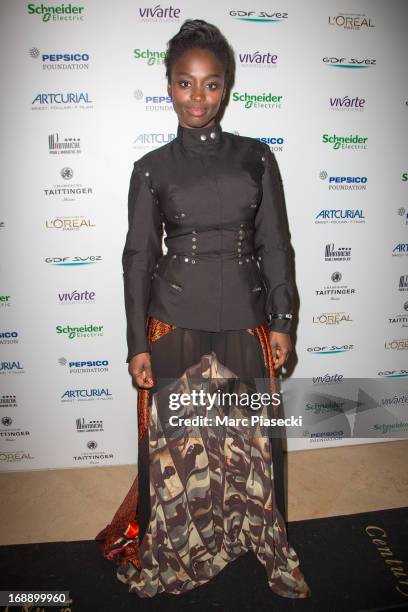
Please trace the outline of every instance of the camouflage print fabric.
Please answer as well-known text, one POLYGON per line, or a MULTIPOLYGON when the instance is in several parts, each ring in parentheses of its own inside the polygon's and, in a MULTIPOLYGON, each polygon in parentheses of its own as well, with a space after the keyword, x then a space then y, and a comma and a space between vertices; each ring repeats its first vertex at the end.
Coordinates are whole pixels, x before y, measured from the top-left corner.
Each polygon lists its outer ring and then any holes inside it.
MULTIPOLYGON (((216 351, 201 355, 199 361, 187 367, 181 375, 161 384, 151 398, 144 424, 148 449, 150 513, 145 532, 139 541, 139 523, 132 507, 137 499, 137 479, 115 516, 115 520, 95 538, 104 540, 103 555, 117 563, 117 578, 141 597, 151 597, 162 592, 177 594, 184 593, 208 581, 230 562, 249 551, 253 552, 265 568, 269 586, 276 594, 289 598, 306 598, 312 595, 303 575, 297 554, 287 539, 286 525, 276 502, 271 440, 257 427, 245 427, 237 423, 225 427, 204 425, 169 427, 169 393, 190 393, 194 389, 204 388, 213 393, 227 389, 239 393, 249 393, 254 389, 220 361, 216 351)), ((190 404, 172 413, 184 418, 209 415, 207 407, 190 404)), ((211 411, 211 416, 228 414, 230 419, 243 416, 243 407, 232 405, 227 409, 216 402, 211 411)), ((272 417, 264 405, 256 414, 272 417)), ((171 335, 174 327, 166 331, 171 335)), ((254 343, 258 334, 253 334, 254 343)))

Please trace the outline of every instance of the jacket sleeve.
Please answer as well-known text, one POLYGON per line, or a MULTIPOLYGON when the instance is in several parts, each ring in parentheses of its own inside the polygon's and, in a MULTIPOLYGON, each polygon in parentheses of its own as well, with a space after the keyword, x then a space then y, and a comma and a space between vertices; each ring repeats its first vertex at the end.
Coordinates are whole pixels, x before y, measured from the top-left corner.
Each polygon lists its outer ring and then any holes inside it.
POLYGON ((152 274, 157 260, 162 254, 162 224, 159 206, 151 180, 150 173, 139 160, 135 162, 131 175, 128 196, 128 229, 122 256, 125 307, 127 324, 127 340, 128 350, 126 362, 128 363, 135 354, 143 352, 149 352, 146 330, 147 311, 149 302, 152 274))
POLYGON ((295 287, 292 266, 290 235, 287 221, 283 188, 278 164, 268 145, 263 145, 264 149, 260 154, 264 168, 262 179, 262 198, 255 217, 255 248, 258 262, 266 288, 266 314, 267 324, 270 330, 286 333, 290 332, 291 328, 295 287))

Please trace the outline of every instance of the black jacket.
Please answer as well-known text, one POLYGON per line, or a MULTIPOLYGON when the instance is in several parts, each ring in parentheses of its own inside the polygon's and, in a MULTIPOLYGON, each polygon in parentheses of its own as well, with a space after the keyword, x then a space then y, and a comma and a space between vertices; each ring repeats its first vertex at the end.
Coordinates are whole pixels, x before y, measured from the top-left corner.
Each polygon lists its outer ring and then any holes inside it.
POLYGON ((137 353, 149 351, 146 335, 147 314, 180 327, 213 331, 249 328, 264 323, 271 329, 288 333, 290 329, 294 289, 290 252, 291 248, 280 175, 276 159, 267 145, 253 138, 240 136, 222 130, 218 121, 213 127, 187 128, 178 124, 177 137, 167 144, 145 154, 134 165, 130 181, 128 204, 128 231, 123 252, 124 290, 127 323, 128 361, 137 353), (166 255, 162 251, 163 224, 165 233, 166 255))

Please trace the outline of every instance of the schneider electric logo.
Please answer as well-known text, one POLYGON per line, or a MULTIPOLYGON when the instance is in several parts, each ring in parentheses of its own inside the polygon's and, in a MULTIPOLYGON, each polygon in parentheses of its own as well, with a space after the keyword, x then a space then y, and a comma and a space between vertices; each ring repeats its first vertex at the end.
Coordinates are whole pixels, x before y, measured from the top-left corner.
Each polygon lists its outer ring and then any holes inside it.
POLYGON ((60 325, 56 326, 56 334, 63 334, 69 339, 88 337, 102 336, 104 325, 97 325, 90 323, 92 324, 86 324, 79 327, 72 327, 69 325, 64 326, 60 325))
POLYGON ((62 4, 55 6, 47 6, 41 3, 42 4, 27 4, 27 10, 29 15, 35 15, 41 17, 43 22, 56 21, 83 21, 83 13, 86 7, 80 6, 75 6, 70 3, 68 4, 62 4))
POLYGON ((350 134, 346 136, 340 136, 336 134, 323 134, 322 139, 323 144, 329 144, 332 148, 336 150, 345 149, 366 149, 368 137, 364 137, 357 134, 350 134))
POLYGON ((242 92, 237 92, 233 92, 232 98, 234 102, 238 102, 243 103, 245 109, 258 109, 262 108, 267 109, 280 108, 282 102, 283 96, 278 95, 274 95, 268 91, 268 93, 264 92, 261 94, 250 94, 246 92, 241 93, 242 92))

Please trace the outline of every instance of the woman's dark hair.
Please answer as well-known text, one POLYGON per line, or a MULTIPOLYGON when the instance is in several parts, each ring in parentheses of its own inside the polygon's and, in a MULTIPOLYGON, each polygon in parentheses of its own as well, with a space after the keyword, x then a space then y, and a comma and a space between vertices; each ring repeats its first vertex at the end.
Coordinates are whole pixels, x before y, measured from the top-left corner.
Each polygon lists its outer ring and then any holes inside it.
POLYGON ((167 81, 170 81, 172 67, 175 61, 187 50, 198 47, 212 51, 223 65, 225 73, 225 84, 228 91, 233 84, 235 71, 235 63, 234 52, 225 37, 216 26, 201 19, 185 20, 180 28, 179 32, 170 39, 167 44, 167 49, 164 60, 166 68, 166 73, 167 81))

